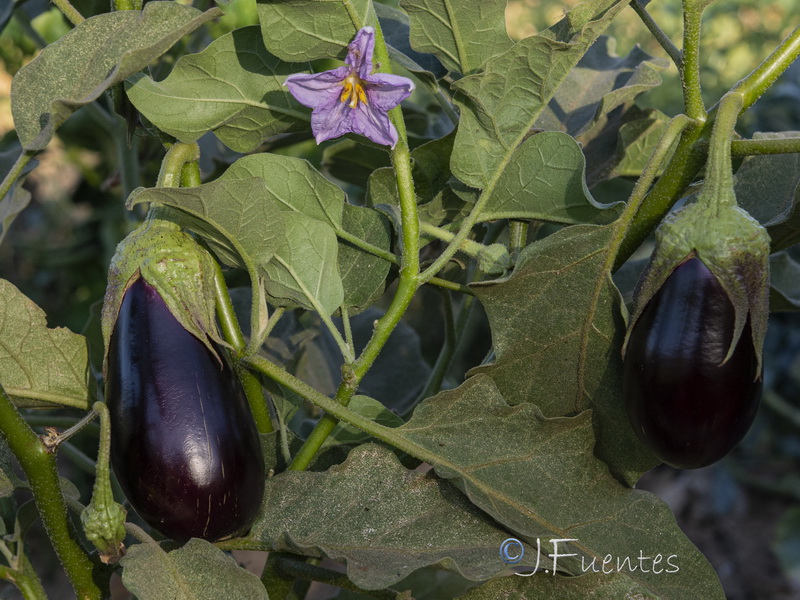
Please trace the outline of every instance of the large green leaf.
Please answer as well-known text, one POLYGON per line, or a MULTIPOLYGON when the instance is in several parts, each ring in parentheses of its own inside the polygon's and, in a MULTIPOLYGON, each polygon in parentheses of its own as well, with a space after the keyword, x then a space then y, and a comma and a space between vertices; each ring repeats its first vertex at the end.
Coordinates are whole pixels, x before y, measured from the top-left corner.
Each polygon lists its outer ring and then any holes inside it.
POLYGON ((117 11, 88 18, 57 41, 43 49, 36 58, 18 72, 12 83, 12 113, 19 138, 24 148, 31 151, 43 149, 51 139, 56 129, 78 108, 97 99, 105 90, 140 70, 169 49, 172 45, 207 21, 222 14, 217 7, 202 13, 196 9, 173 2, 149 2, 142 11, 117 11))
POLYGON ((48 329, 45 313, 8 281, 0 279, 0 383, 17 406, 52 407, 58 405, 75 407, 87 410, 94 398, 95 384, 89 368, 88 353, 85 338, 64 328, 48 329))
POLYGON ((527 247, 521 254, 511 276, 475 287, 476 294, 486 310, 492 332, 496 362, 473 371, 490 375, 510 404, 531 403, 537 405, 546 417, 573 416, 590 408, 598 437, 597 453, 621 479, 633 484, 641 474, 657 464, 656 460, 638 441, 625 413, 621 392, 622 372, 621 349, 625 326, 620 295, 610 278, 606 249, 611 241, 612 230, 607 227, 573 225, 527 247))
POLYGON ((257 9, 265 46, 273 54, 288 62, 298 62, 324 58, 344 58, 346 49, 358 30, 368 23, 370 4, 369 0, 295 0, 288 2, 284 0, 258 0, 257 9))
POLYGON ((406 470, 388 448, 369 444, 353 450, 343 464, 321 473, 284 472, 267 481, 262 512, 249 534, 276 549, 346 561, 349 579, 364 589, 379 589, 394 584, 414 570, 427 565, 436 565, 456 571, 473 580, 484 580, 503 571, 507 567, 498 557, 498 547, 509 535, 485 515, 470 505, 463 496, 448 483, 430 475, 406 470))
MULTIPOLYGON (((507 600, 551 600, 556 598, 560 600, 618 600, 624 599, 649 600, 657 600, 662 597, 653 593, 645 587, 620 574, 612 573, 592 573, 576 577, 564 577, 541 572, 532 576, 513 576, 500 578, 490 581, 459 596, 459 600, 496 600, 500 598, 507 600)), ((665 557, 661 555, 660 564, 656 568, 661 569, 664 577, 669 577, 665 557)), ((653 560, 644 562, 645 569, 651 569, 653 560)))
POLYGON ((283 84, 285 76, 307 69, 307 65, 288 64, 268 53, 264 47, 259 28, 252 26, 236 30, 214 41, 200 53, 181 57, 168 77, 159 83, 142 73, 133 77, 126 83, 128 96, 136 108, 154 125, 184 142, 193 142, 210 130, 228 147, 239 152, 250 152, 271 136, 290 131, 303 130, 308 127, 309 111, 299 107, 283 84))
POLYGON ((419 52, 433 54, 450 70, 465 74, 476 72, 490 59, 511 47, 512 43, 506 32, 505 23, 506 0, 485 0, 478 2, 471 0, 401 0, 400 4, 409 16, 411 32, 410 39, 412 47, 419 52))
POLYGON ((563 131, 576 137, 596 123, 599 117, 631 102, 640 94, 661 84, 660 72, 669 66, 667 59, 651 57, 636 45, 626 57, 616 55, 616 39, 601 35, 559 85, 553 98, 543 110, 536 121, 536 126, 542 129, 563 131))
POLYGON ((180 548, 167 553, 154 543, 142 543, 131 546, 120 562, 123 568, 122 580, 126 588, 140 600, 216 600, 225 599, 268 600, 267 592, 257 577, 237 564, 236 560, 206 541, 194 538, 180 548))
POLYGON ((610 554, 618 574, 663 600, 684 600, 688 598, 721 599, 725 597, 713 568, 680 530, 668 506, 655 495, 621 485, 592 453, 595 442, 590 411, 582 412, 573 417, 547 418, 531 402, 509 407, 489 377, 476 374, 455 390, 443 392, 419 404, 409 422, 396 429, 383 429, 385 441, 399 440, 404 450, 432 464, 438 476, 451 480, 471 501, 531 546, 525 548, 525 558, 541 546, 539 569, 553 569, 554 540, 558 539, 558 570, 563 573, 581 575, 594 565, 597 569, 610 554), (647 557, 672 556, 678 570, 668 575, 633 568, 641 555, 647 557), (631 559, 616 568, 616 559, 631 559))
POLYGON ((622 204, 604 205, 596 202, 587 188, 585 180, 585 159, 580 147, 570 135, 558 132, 545 132, 533 136, 527 140, 513 153, 498 179, 479 217, 479 221, 489 221, 507 218, 516 219, 532 219, 566 224, 581 223, 607 223, 613 221, 619 214, 622 204))
POLYGON ((628 4, 621 0, 590 0, 573 9, 566 17, 549 29, 535 36, 524 39, 502 54, 489 61, 483 72, 465 77, 453 85, 457 93, 455 100, 462 111, 451 162, 452 171, 461 181, 473 187, 484 188, 493 184, 519 145, 524 139, 569 73, 614 17, 628 4))

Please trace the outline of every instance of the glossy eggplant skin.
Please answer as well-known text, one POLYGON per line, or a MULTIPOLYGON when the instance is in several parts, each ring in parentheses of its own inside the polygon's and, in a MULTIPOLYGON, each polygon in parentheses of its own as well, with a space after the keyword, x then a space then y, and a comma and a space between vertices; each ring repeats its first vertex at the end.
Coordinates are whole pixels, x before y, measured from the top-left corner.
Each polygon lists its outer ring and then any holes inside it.
POLYGON ((115 473, 130 503, 141 517, 164 535, 181 542, 193 536, 213 541, 245 533, 252 524, 262 500, 265 478, 265 469, 257 431, 239 380, 225 360, 223 366, 201 341, 185 330, 170 312, 158 292, 142 279, 137 279, 125 293, 109 346, 107 367, 106 400, 110 413, 112 436, 111 458, 115 473))
POLYGON ((725 364, 721 364, 728 351, 734 329, 734 308, 718 281, 699 258, 691 258, 676 268, 649 302, 635 324, 629 338, 624 361, 623 395, 630 420, 639 438, 658 458, 675 467, 687 469, 706 466, 723 458, 741 441, 755 418, 762 387, 748 321, 732 356, 725 364))

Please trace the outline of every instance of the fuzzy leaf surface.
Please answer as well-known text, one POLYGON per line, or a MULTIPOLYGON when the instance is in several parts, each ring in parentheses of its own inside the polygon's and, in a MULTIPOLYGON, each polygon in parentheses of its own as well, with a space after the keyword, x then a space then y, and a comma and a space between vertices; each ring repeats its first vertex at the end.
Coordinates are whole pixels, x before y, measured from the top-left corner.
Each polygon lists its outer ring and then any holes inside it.
MULTIPOLYGON (((646 588, 619 574, 592 573, 576 577, 555 576, 540 572, 532 576, 515 576, 498 578, 472 589, 460 596, 458 600, 496 600, 500 598, 507 600, 548 600, 555 598, 562 600, 609 600, 632 599, 639 600, 658 600, 661 596, 654 595, 646 588)), ((664 561, 658 568, 665 569, 664 561)))
POLYGON ((238 565, 235 559, 204 540, 193 538, 182 547, 167 553, 156 544, 148 543, 134 544, 120 562, 123 568, 122 580, 126 588, 140 600, 217 600, 224 598, 254 600, 268 600, 267 592, 256 576, 238 565))
POLYGON ((258 26, 251 26, 238 29, 215 40, 200 53, 182 56, 166 79, 158 82, 143 74, 134 75, 126 84, 128 96, 136 108, 154 125, 185 143, 193 142, 210 130, 227 146, 236 152, 250 152, 270 137, 280 133, 302 130, 308 127, 309 112, 297 104, 283 85, 285 77, 308 66, 287 64, 265 50, 258 26))
POLYGON ((0 279, 0 380, 6 392, 18 407, 51 408, 55 405, 68 406, 87 410, 94 398, 94 380, 90 373, 87 344, 85 338, 65 328, 48 329, 45 313, 8 281, 0 279))
POLYGON ((324 58, 344 58, 347 47, 359 29, 368 24, 368 16, 371 3, 367 0, 296 0, 289 2, 282 0, 257 0, 257 10, 265 46, 271 53, 288 62, 301 62, 324 58))
POLYGON ((456 92, 455 100, 461 112, 451 163, 452 172, 464 183, 475 188, 484 188, 493 184, 513 153, 529 132, 571 70, 626 3, 619 0, 591 0, 581 4, 554 26, 538 35, 521 40, 508 50, 488 62, 483 72, 465 77, 453 85, 456 92))
POLYGON ((85 20, 57 41, 44 48, 38 56, 19 71, 12 81, 12 113, 19 138, 25 150, 42 150, 53 136, 56 129, 78 108, 95 100, 105 91, 143 68, 160 56, 184 36, 196 29, 205 22, 222 14, 217 7, 202 13, 196 9, 173 2, 148 2, 142 11, 119 11, 98 15, 85 20))
POLYGON ((467 74, 477 71, 491 58, 509 49, 512 45, 505 28, 505 0, 487 0, 479 2, 468 0, 401 0, 400 4, 409 16, 411 46, 418 52, 435 55, 447 69, 460 73, 467 74))
POLYGON ((573 557, 558 558, 559 571, 579 576, 592 559, 602 561, 607 555, 636 561, 641 551, 646 556, 675 555, 678 571, 669 575, 620 568, 617 573, 665 600, 683 600, 689 597, 721 599, 725 597, 713 568, 680 530, 669 507, 655 495, 621 485, 609 472, 607 466, 593 455, 595 441, 590 410, 572 417, 546 418, 531 402, 509 407, 490 377, 476 374, 455 390, 445 391, 419 404, 410 420, 400 428, 386 430, 386 440, 399 439, 407 443, 405 450, 431 463, 438 475, 453 482, 472 502, 521 539, 535 547, 537 538, 542 542, 542 567, 547 569, 547 555, 553 552, 552 539, 573 540, 559 545, 559 554, 576 553, 573 557))
POLYGON ((611 230, 607 227, 587 226, 567 227, 522 250, 514 271, 509 277, 475 287, 476 294, 487 312, 496 358, 494 363, 471 371, 490 375, 509 404, 531 403, 537 405, 546 417, 572 416, 591 408, 598 437, 597 453, 622 480, 632 483, 658 462, 637 440, 621 401, 622 369, 621 350, 625 326, 620 295, 610 278, 605 250, 611 241, 611 230))
POLYGON ((345 462, 324 472, 284 472, 267 481, 262 511, 249 536, 271 544, 275 549, 347 561, 348 578, 364 589, 380 589, 395 583, 416 569, 431 564, 459 572, 469 579, 482 580, 497 574, 507 567, 498 556, 499 545, 509 535, 475 508, 449 483, 431 475, 410 471, 403 467, 391 451, 378 445, 369 444, 353 449, 345 462))

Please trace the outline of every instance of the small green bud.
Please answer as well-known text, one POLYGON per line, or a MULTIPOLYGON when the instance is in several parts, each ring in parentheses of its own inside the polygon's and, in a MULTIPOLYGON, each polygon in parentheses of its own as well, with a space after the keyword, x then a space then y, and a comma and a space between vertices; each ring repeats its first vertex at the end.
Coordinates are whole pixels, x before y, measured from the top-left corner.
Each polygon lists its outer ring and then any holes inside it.
POLYGON ((731 357, 749 316, 753 342, 761 375, 763 343, 766 332, 769 309, 769 263, 770 243, 769 236, 765 229, 745 211, 736 205, 734 201, 715 203, 700 201, 682 208, 666 217, 656 232, 656 249, 635 293, 636 303, 628 330, 629 333, 649 302, 676 267, 692 257, 699 258, 719 282, 734 307, 735 313, 735 328, 725 361, 731 357))

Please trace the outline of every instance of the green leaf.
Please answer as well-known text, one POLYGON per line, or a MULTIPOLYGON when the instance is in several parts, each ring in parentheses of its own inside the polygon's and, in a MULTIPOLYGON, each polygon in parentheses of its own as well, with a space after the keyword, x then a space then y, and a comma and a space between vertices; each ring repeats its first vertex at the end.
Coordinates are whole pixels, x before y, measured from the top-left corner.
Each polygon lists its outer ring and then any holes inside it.
POLYGON ((661 84, 660 72, 666 69, 670 64, 665 58, 653 58, 636 45, 626 57, 616 55, 616 39, 601 35, 560 84, 551 102, 544 108, 535 125, 547 131, 563 131, 574 137, 578 136, 596 123, 600 117, 622 106, 632 104, 637 96, 661 84))
POLYGON ((140 113, 161 130, 186 143, 193 142, 210 130, 228 147, 239 152, 251 152, 270 137, 280 133, 308 129, 309 112, 297 104, 283 85, 286 76, 308 68, 304 65, 287 64, 266 51, 257 25, 236 30, 215 40, 200 53, 182 56, 166 79, 157 82, 143 74, 137 74, 126 83, 128 97, 140 113))
POLYGON ((793 247, 770 255, 770 279, 771 291, 770 306, 771 310, 800 310, 800 247, 793 247))
POLYGON ((389 154, 382 152, 375 152, 374 148, 350 139, 345 138, 325 147, 323 151, 322 162, 323 171, 340 180, 349 183, 365 188, 369 177, 377 169, 390 166, 389 154))
POLYGON ((257 9, 265 46, 273 54, 286 61, 297 62, 336 57, 341 59, 345 57, 347 47, 359 29, 368 24, 370 0, 294 0, 290 2, 283 0, 258 0, 257 9))
POLYGON ((335 230, 325 223, 302 213, 292 213, 289 217, 284 219, 284 240, 275 250, 273 258, 263 269, 266 276, 266 290, 273 304, 285 306, 299 305, 326 315, 332 314, 343 303, 344 295, 341 277, 338 271, 338 246, 335 230))
POLYGON ((452 171, 463 183, 476 188, 484 188, 493 184, 514 152, 529 132, 554 95, 558 87, 610 22, 628 4, 621 0, 590 0, 573 9, 563 20, 538 35, 524 39, 502 54, 489 61, 484 72, 464 77, 453 85, 457 93, 454 99, 462 111, 451 162, 452 171))
POLYGON ((408 15, 402 11, 386 4, 378 3, 373 3, 389 52, 391 60, 413 73, 434 92, 439 90, 437 79, 446 75, 447 71, 436 57, 430 54, 415 52, 410 43, 410 23, 408 15))
POLYGON ((264 185, 262 180, 253 177, 242 180, 220 180, 189 188, 139 188, 132 193, 127 202, 128 208, 144 203, 159 203, 178 209, 185 217, 183 224, 200 234, 227 264, 247 267, 263 267, 271 260, 277 248, 283 243, 285 227, 282 211, 272 203, 263 201, 264 185))
POLYGON ((126 588, 140 600, 218 600, 222 598, 257 600, 268 600, 266 591, 257 577, 237 564, 236 560, 206 541, 194 537, 182 547, 167 553, 154 543, 144 543, 133 545, 119 563, 123 566, 122 580, 126 588))
MULTIPOLYGON (((12 454, 8 446, 4 436, 0 436, 0 498, 5 498, 11 496, 18 485, 19 480, 13 469, 12 454)), ((3 527, 2 519, 0 519, 0 528, 3 527)))
POLYGON ((104 91, 145 67, 183 37, 196 29, 205 22, 222 14, 221 10, 215 8, 202 13, 196 9, 172 2, 149 2, 142 11, 117 11, 88 18, 57 41, 43 49, 37 57, 18 72, 12 83, 12 112, 17 132, 24 149, 31 151, 43 149, 53 136, 55 131, 76 109, 97 99, 104 91))
MULTIPOLYGON (((31 199, 31 193, 21 187, 25 179, 24 175, 30 172, 39 161, 31 160, 23 170, 21 175, 0 201, 0 245, 3 240, 15 218, 27 207, 31 199)), ((0 173, 9 173, 20 156, 22 149, 15 143, 13 147, 4 152, 0 153, 0 173)))
MULTIPOLYGON (((767 227, 772 239, 772 251, 781 250, 800 241, 797 231, 800 227, 800 217, 797 213, 797 205, 800 200, 800 154, 783 154, 778 155, 748 156, 735 174, 735 191, 738 204, 752 216, 767 227)), ((779 139, 785 137, 798 137, 799 132, 781 132, 779 133, 755 133, 752 139, 779 139)))
MULTIPOLYGON (((347 309, 351 316, 367 309, 383 294, 391 263, 353 244, 340 239, 339 246, 338 265, 344 290, 344 299, 342 305, 347 309)), ((391 251, 392 230, 388 219, 381 213, 374 209, 346 204, 343 211, 342 229, 352 236, 368 243, 387 252, 391 251)))
POLYGON ((478 221, 490 221, 508 218, 517 219, 533 219, 564 224, 583 223, 607 223, 613 221, 619 214, 623 203, 604 205, 595 201, 585 183, 585 159, 580 147, 571 136, 558 132, 544 132, 533 136, 523 143, 510 157, 507 164, 500 174, 478 221))
POLYGON ((347 561, 347 575, 357 586, 367 589, 380 589, 393 584, 418 568, 433 565, 456 571, 473 580, 483 580, 501 572, 507 566, 499 559, 498 548, 508 534, 473 507, 448 483, 429 475, 405 469, 389 449, 371 444, 354 449, 343 464, 321 473, 285 472, 267 481, 262 512, 249 535, 280 550, 347 561))
MULTIPOLYGON (((622 123, 618 129, 618 135, 615 148, 610 151, 606 148, 597 148, 598 153, 603 153, 610 158, 611 163, 607 169, 609 173, 603 175, 608 178, 619 177, 638 177, 643 171, 656 145, 660 139, 669 122, 669 118, 663 113, 659 111, 649 111, 640 117, 622 123)), ((586 146, 587 156, 593 148, 586 146)), ((638 113, 632 109, 629 113, 638 113)))
POLYGON ((270 153, 262 153, 241 158, 228 168, 219 179, 223 181, 243 180, 254 177, 261 178, 266 189, 266 196, 262 201, 268 202, 286 211, 300 213, 326 224, 335 229, 341 228, 343 206, 345 202, 344 192, 337 186, 326 179, 307 160, 270 153))
POLYGON ((505 0, 485 0, 478 2, 467 0, 401 0, 400 4, 409 16, 411 30, 410 41, 413 48, 419 52, 433 54, 450 70, 465 74, 473 73, 481 68, 488 60, 510 48, 512 44, 505 30, 505 0))
POLYGON ((87 344, 83 337, 64 328, 48 329, 45 313, 8 281, 0 279, 0 381, 16 406, 25 407, 50 408, 57 406, 68 406, 87 410, 94 399, 95 383, 89 369, 87 344))
POLYGON ((548 555, 554 552, 554 539, 560 539, 558 569, 577 576, 602 563, 609 553, 615 560, 629 558, 635 565, 641 552, 643 556, 673 556, 679 571, 670 574, 646 572, 623 563, 617 572, 635 586, 641 586, 661 600, 694 598, 721 599, 725 597, 713 568, 680 530, 668 506, 655 495, 621 485, 592 453, 595 442, 590 411, 582 412, 573 417, 547 418, 531 402, 509 407, 489 377, 476 374, 455 390, 443 392, 419 404, 409 422, 397 429, 383 429, 386 441, 400 440, 404 449, 431 464, 439 476, 451 480, 472 502, 531 546, 525 548, 525 560, 541 545, 540 568, 554 568, 548 555))
POLYGON ((473 370, 490 376, 510 404, 532 403, 538 406, 546 417, 571 416, 592 408, 592 420, 598 433, 597 453, 617 476, 631 484, 658 462, 639 442, 628 420, 621 398, 622 369, 621 350, 625 326, 620 295, 610 278, 605 250, 610 243, 612 230, 606 227, 572 226, 561 230, 525 248, 521 253, 514 271, 509 277, 475 286, 475 292, 487 312, 496 358, 493 364, 473 370))
MULTIPOLYGON (((651 600, 659 600, 662 596, 655 595, 648 589, 633 582, 623 575, 612 573, 593 573, 575 577, 567 577, 540 572, 532 576, 514 576, 498 578, 472 589, 457 598, 461 600, 495 600, 502 598, 509 600, 550 600, 554 598, 561 600, 618 600, 622 599, 651 600)), ((655 567, 665 572, 668 567, 664 562, 655 567)), ((645 562, 645 568, 650 569, 653 561, 645 562)), ((671 575, 666 573, 663 577, 667 578, 671 575)))

